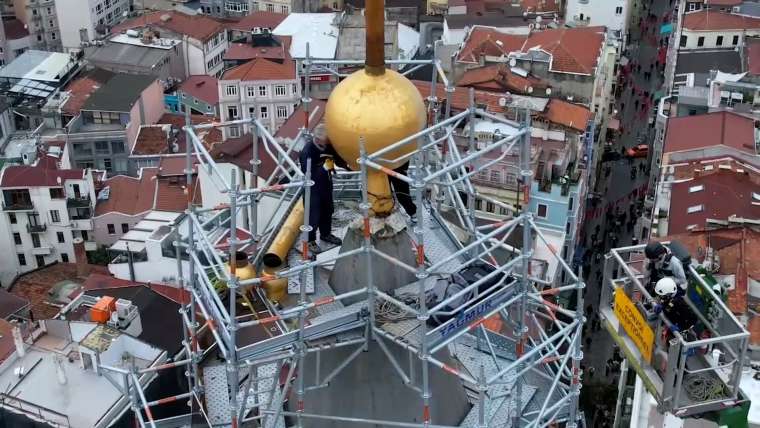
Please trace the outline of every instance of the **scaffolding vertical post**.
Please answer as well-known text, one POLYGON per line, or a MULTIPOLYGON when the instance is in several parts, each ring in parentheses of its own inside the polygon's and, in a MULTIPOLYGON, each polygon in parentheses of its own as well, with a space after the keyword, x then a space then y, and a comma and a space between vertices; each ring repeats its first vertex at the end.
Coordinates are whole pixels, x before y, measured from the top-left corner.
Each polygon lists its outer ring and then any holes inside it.
POLYGON ((419 312, 418 319, 420 324, 421 350, 420 356, 421 362, 423 410, 423 422, 426 426, 430 424, 430 403, 431 395, 429 381, 429 345, 426 339, 427 333, 427 323, 429 315, 425 294, 425 279, 429 276, 425 266, 424 230, 425 218, 424 195, 425 188, 424 173, 423 138, 417 138, 417 152, 415 159, 414 179, 413 184, 417 207, 416 214, 416 223, 414 227, 414 231, 416 246, 416 257, 417 267, 415 275, 419 285, 419 312))
MULTIPOLYGON (((299 327, 298 332, 298 338, 297 389, 297 428, 303 428, 302 414, 304 411, 304 397, 305 393, 303 368, 305 362, 306 350, 304 342, 304 332, 306 312, 302 309, 299 313, 298 323, 299 327)), ((312 177, 312 164, 311 159, 307 159, 306 172, 304 183, 303 199, 304 209, 303 224, 300 229, 301 233, 302 256, 301 261, 302 266, 308 263, 310 259, 309 248, 309 234, 312 230, 310 223, 311 195, 312 177)), ((307 270, 303 269, 300 274, 299 295, 299 305, 302 306, 307 303, 306 296, 307 270)), ((316 273, 312 270, 312 277, 316 279, 316 273)))
POLYGON ((580 268, 577 275, 575 320, 577 324, 574 333, 574 340, 571 341, 572 349, 567 352, 573 352, 572 359, 572 377, 570 394, 572 394, 570 401, 567 428, 577 428, 577 409, 580 395, 581 383, 579 374, 581 362, 583 358, 582 343, 582 336, 583 326, 585 322, 584 309, 584 298, 583 294, 585 286, 582 279, 584 277, 580 268))
POLYGON ((237 348, 236 335, 238 327, 238 323, 236 317, 236 305, 238 289, 238 278, 236 270, 237 232, 237 198, 238 194, 237 171, 233 169, 231 173, 229 194, 230 202, 230 228, 228 241, 229 243, 229 261, 230 279, 227 284, 229 296, 229 310, 230 322, 227 328, 230 336, 230 342, 229 357, 226 366, 229 384, 230 394, 230 401, 231 423, 232 428, 238 428, 238 411, 237 394, 239 386, 239 377, 237 363, 237 348))
MULTIPOLYGON (((476 150, 475 143, 475 126, 476 114, 474 88, 470 88, 468 94, 469 103, 468 130, 468 156, 473 154, 476 150)), ((468 214, 471 224, 476 224, 475 219, 475 196, 472 191, 472 188, 468 193, 467 202, 468 214)), ((471 258, 475 258, 478 252, 477 246, 473 246, 468 255, 471 258)), ((476 241, 476 233, 473 231, 470 237, 469 243, 476 241)), ((473 170, 473 163, 469 163, 466 167, 467 171, 469 172, 473 170)))
POLYGON ((367 297, 369 313, 368 332, 370 332, 365 343, 365 350, 368 350, 369 342, 369 338, 374 338, 375 315, 375 293, 372 264, 372 245, 370 223, 370 206, 367 185, 368 174, 367 167, 364 161, 366 160, 366 150, 364 138, 360 137, 359 141, 360 155, 362 161, 360 165, 361 179, 362 179, 361 194, 362 201, 360 207, 363 219, 363 250, 366 263, 367 297))
POLYGON ((306 47, 304 63, 303 63, 305 71, 304 80, 305 78, 304 86, 304 90, 301 101, 302 100, 304 115, 304 128, 307 132, 310 128, 309 124, 310 108, 310 104, 311 100, 310 95, 310 86, 311 72, 312 62, 310 56, 310 43, 306 43, 306 47))
MULTIPOLYGON (((252 158, 250 162, 251 166, 251 177, 247 188, 252 189, 258 187, 258 178, 260 161, 259 158, 259 150, 258 131, 255 116, 251 118, 252 158)), ((249 229, 252 239, 252 249, 254 255, 258 253, 258 243, 259 239, 258 230, 258 194, 251 194, 249 197, 249 229)), ((257 111, 255 101, 254 103, 254 112, 257 111)))
MULTIPOLYGON (((518 358, 522 356, 527 338, 528 328, 525 321, 527 308, 527 298, 530 287, 530 266, 533 250, 533 239, 531 226, 532 216, 528 202, 528 197, 532 182, 531 155, 530 112, 526 109, 522 128, 525 132, 522 136, 520 159, 521 174, 524 187, 524 194, 525 202, 522 207, 522 228, 523 235, 521 277, 520 282, 520 293, 522 293, 518 310, 518 330, 515 335, 517 340, 516 353, 518 358)), ((522 383, 518 379, 515 383, 516 391, 514 397, 515 401, 513 426, 520 427, 520 417, 522 406, 522 383)), ((525 368, 525 363, 521 363, 517 370, 519 372, 525 368)))
MULTIPOLYGON (((189 348, 191 351, 189 356, 192 360, 189 372, 187 372, 189 388, 199 400, 199 395, 203 393, 202 389, 199 385, 198 370, 198 364, 201 358, 198 354, 197 323, 197 319, 195 307, 195 293, 192 292, 197 282, 195 276, 195 265, 188 256, 188 275, 185 281, 186 288, 190 296, 189 308, 185 307, 185 311, 190 310, 189 314, 190 326, 188 326, 190 338, 190 344, 189 348)), ((189 110, 186 106, 185 117, 186 147, 185 160, 185 169, 186 181, 188 188, 192 190, 193 174, 193 163, 192 154, 193 150, 192 137, 192 125, 189 110)), ((187 236, 186 251, 190 254, 195 252, 194 231, 193 219, 195 209, 192 200, 192 192, 189 192, 187 213, 190 215, 186 220, 187 228, 187 236)), ((182 276, 182 266, 181 257, 178 257, 178 263, 179 275, 182 276)), ((181 230, 177 230, 178 235, 181 235, 181 230)), ((178 252, 183 249, 177 248, 178 252)))
POLYGON ((486 382, 485 369, 481 362, 479 369, 478 386, 478 424, 476 428, 487 428, 485 408, 486 402, 486 396, 487 386, 486 382))

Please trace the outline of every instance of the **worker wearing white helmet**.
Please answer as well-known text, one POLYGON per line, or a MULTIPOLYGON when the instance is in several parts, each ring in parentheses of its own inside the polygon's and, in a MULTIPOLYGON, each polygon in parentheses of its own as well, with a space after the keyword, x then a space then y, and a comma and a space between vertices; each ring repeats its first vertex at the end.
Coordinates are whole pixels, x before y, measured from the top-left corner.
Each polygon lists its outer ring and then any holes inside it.
POLYGON ((697 319, 692 310, 684 300, 682 295, 678 293, 679 289, 678 285, 672 277, 667 277, 659 279, 654 288, 655 292, 661 303, 655 307, 655 312, 659 313, 661 311, 672 325, 670 327, 671 331, 679 331, 688 330, 696 324, 697 319))

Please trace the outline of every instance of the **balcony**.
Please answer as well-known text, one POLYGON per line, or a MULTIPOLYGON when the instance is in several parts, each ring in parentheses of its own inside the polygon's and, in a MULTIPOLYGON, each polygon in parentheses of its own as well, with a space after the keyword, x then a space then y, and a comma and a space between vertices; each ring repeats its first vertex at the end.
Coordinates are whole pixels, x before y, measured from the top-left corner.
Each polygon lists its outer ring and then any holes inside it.
POLYGON ((43 255, 43 256, 52 254, 52 248, 51 246, 43 245, 43 246, 32 248, 31 253, 34 255, 43 255))
POLYGON ((26 228, 29 233, 41 233, 46 231, 46 225, 41 223, 42 224, 27 224, 26 228))
POLYGON ((24 201, 22 202, 12 202, 14 203, 3 202, 2 206, 4 211, 33 211, 34 207, 31 201, 24 201))
POLYGON ((85 197, 71 197, 67 198, 67 208, 80 208, 91 207, 92 205, 89 195, 85 197))

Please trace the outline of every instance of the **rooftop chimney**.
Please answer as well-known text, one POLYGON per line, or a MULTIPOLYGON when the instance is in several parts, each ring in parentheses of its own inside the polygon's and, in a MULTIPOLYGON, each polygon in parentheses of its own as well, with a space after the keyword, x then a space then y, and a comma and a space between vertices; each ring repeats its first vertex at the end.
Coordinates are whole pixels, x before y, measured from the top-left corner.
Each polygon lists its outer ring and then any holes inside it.
POLYGON ((80 237, 78 237, 73 239, 73 246, 74 248, 77 276, 82 277, 87 277, 90 272, 90 267, 88 263, 86 253, 84 240, 80 237))
POLYGON ((20 328, 16 324, 12 328, 12 332, 15 348, 19 358, 25 357, 25 350, 24 343, 20 328))

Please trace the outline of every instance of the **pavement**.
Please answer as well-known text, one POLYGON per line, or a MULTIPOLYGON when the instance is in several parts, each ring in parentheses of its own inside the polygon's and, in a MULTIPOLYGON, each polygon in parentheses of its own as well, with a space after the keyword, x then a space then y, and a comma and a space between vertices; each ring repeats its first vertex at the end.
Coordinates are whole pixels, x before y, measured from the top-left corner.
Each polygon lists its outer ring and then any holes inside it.
MULTIPOLYGON (((603 326, 594 331, 592 320, 597 317, 601 288, 601 274, 603 253, 611 248, 632 244, 633 227, 629 230, 626 224, 632 217, 629 213, 619 228, 615 227, 615 220, 606 212, 618 210, 628 213, 631 205, 642 203, 648 180, 648 159, 629 159, 624 156, 620 160, 601 163, 597 167, 598 176, 594 192, 601 197, 595 205, 589 204, 586 214, 584 234, 589 255, 584 271, 586 278, 585 306, 592 309, 587 314, 587 327, 584 336, 584 359, 582 363, 585 367, 583 383, 587 385, 600 383, 617 384, 617 375, 605 376, 606 361, 612 357, 616 345, 603 326), (592 237, 597 229, 596 238, 600 245, 593 245, 592 237), (590 375, 590 367, 594 367, 594 374, 590 375), (631 168, 636 170, 633 178, 631 168)), ((620 152, 639 144, 648 144, 654 136, 654 131, 649 122, 655 102, 653 95, 662 87, 664 76, 656 64, 660 47, 659 33, 660 21, 671 9, 670 1, 650 1, 646 6, 639 1, 631 19, 630 34, 627 47, 623 54, 630 60, 630 72, 623 66, 618 74, 619 95, 615 101, 621 125, 620 132, 612 141, 610 150, 620 152), (647 23, 648 13, 654 14, 658 21, 647 23), (644 17, 640 25, 638 17, 644 17)), ((594 419, 593 409, 585 409, 589 426, 602 426, 613 421, 594 419)))

